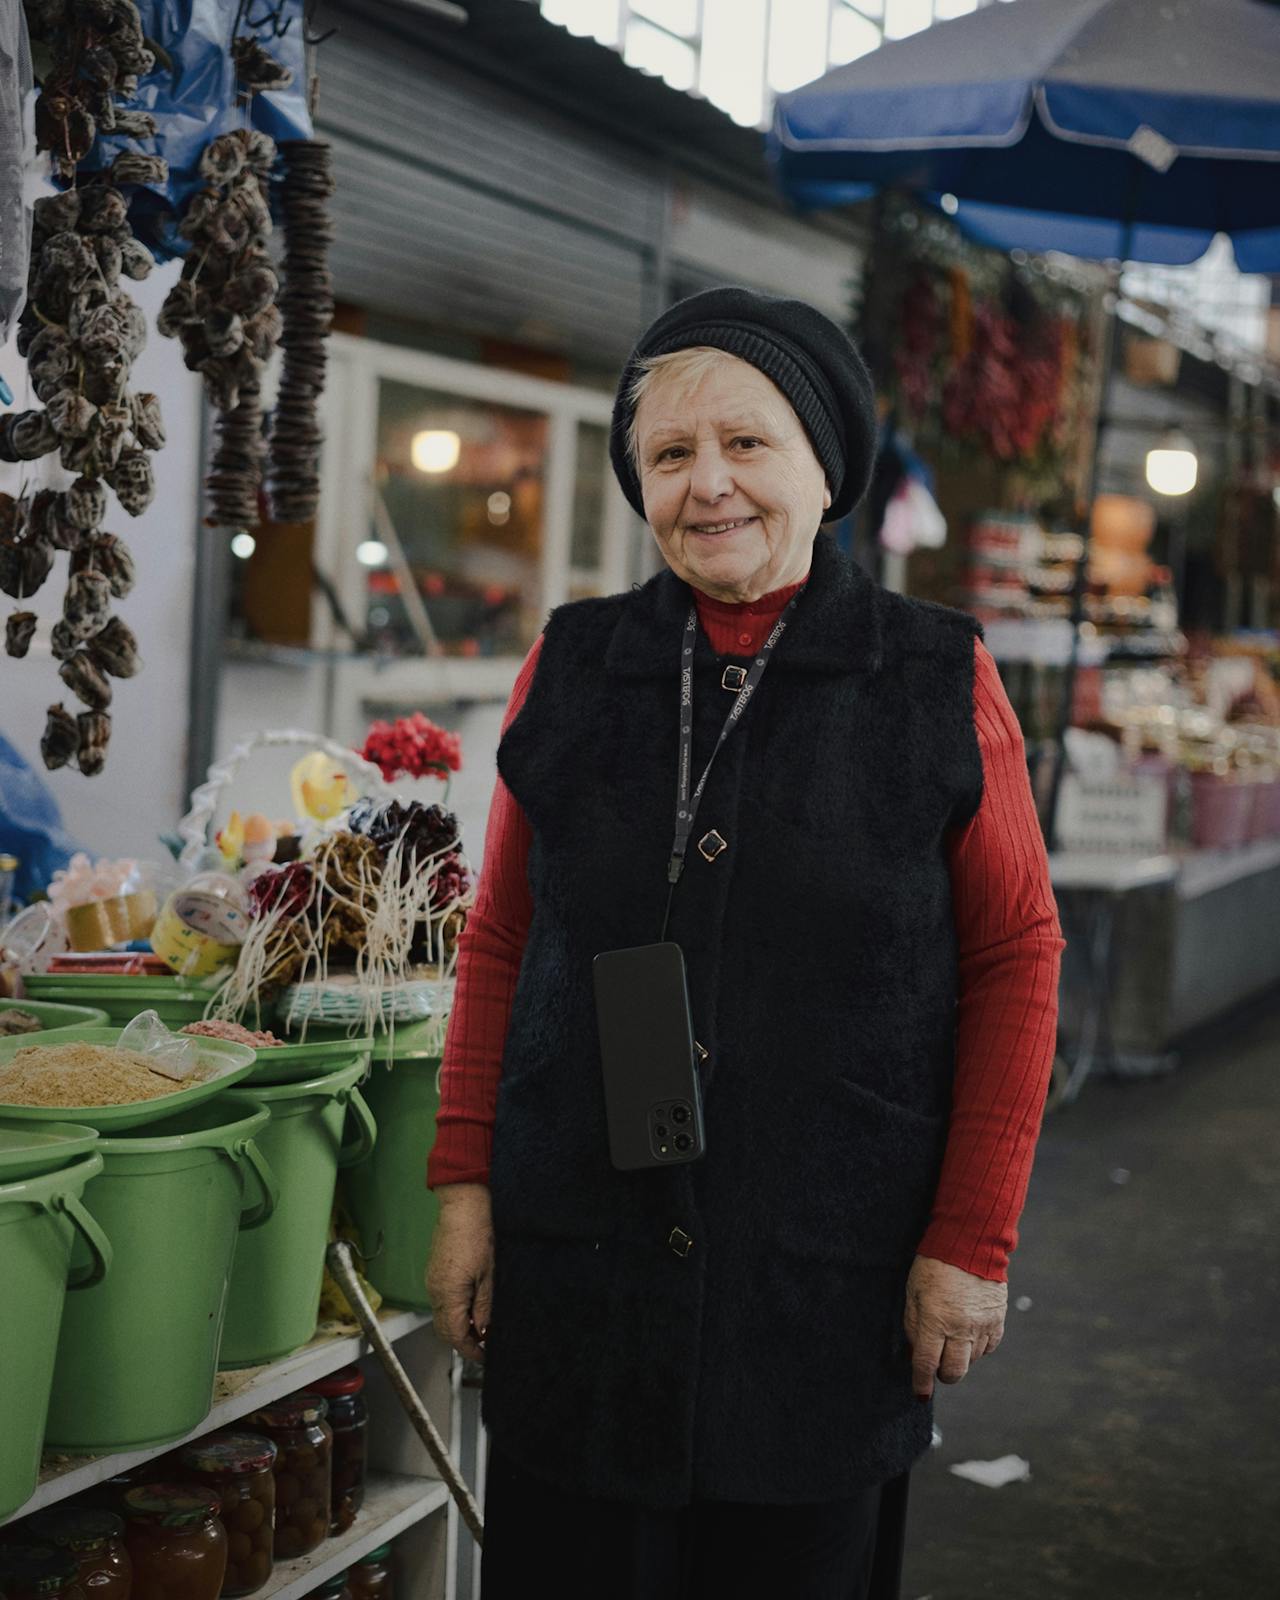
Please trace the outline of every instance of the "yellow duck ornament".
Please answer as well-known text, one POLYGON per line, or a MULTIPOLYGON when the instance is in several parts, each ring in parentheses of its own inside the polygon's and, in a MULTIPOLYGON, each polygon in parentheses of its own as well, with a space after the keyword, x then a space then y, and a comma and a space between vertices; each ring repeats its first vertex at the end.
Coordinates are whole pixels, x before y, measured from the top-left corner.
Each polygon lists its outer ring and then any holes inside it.
POLYGON ((322 752, 313 752, 297 761, 290 773, 291 796, 296 815, 320 822, 331 820, 350 805, 352 800, 350 779, 340 765, 322 752))

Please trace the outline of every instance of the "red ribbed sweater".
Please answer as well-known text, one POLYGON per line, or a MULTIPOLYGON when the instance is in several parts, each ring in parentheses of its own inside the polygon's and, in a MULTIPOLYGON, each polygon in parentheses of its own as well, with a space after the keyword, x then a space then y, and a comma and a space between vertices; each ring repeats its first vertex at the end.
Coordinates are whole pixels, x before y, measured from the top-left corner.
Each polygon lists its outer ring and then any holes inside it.
MULTIPOLYGON (((1005 1282, 1031 1172, 1055 1047, 1061 931, 1027 773, 1022 733, 989 651, 975 640, 974 714, 984 773, 983 801, 969 825, 948 834, 947 845, 959 961, 955 1080, 947 1145, 931 1218, 917 1251, 991 1280, 1005 1282)), ((427 1186, 487 1181, 496 1098, 507 1029, 532 908, 526 870, 530 833, 527 817, 498 775, 488 819, 477 898, 459 941, 456 991, 445 1044, 436 1137, 427 1166, 427 1186)), ((799 582, 744 604, 722 602, 695 590, 700 622, 717 653, 741 655, 759 649, 799 582)), ((518 673, 502 725, 504 732, 523 704, 540 653, 540 635, 518 673)))

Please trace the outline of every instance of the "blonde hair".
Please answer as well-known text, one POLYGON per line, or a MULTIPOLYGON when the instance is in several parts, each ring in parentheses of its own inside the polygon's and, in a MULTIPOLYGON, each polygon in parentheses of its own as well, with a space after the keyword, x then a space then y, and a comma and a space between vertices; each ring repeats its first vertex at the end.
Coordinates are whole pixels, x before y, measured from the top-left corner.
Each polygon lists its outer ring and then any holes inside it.
POLYGON ((633 470, 639 474, 637 414, 641 398, 658 384, 674 389, 676 398, 682 398, 693 390, 714 369, 726 362, 751 365, 735 355, 711 346, 690 346, 668 353, 642 358, 638 364, 637 374, 628 388, 626 398, 632 412, 626 434, 626 451, 633 470))

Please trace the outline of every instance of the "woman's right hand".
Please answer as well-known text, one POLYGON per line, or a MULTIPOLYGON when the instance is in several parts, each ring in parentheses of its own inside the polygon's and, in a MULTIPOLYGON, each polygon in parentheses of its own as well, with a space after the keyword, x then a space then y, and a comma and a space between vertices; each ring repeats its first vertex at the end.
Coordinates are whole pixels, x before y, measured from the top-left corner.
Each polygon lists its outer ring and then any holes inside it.
POLYGON ((439 1210, 426 1277, 427 1296, 432 1309, 434 1331, 463 1356, 476 1361, 483 1361, 492 1297, 494 1247, 489 1187, 481 1183, 456 1183, 438 1187, 439 1210))

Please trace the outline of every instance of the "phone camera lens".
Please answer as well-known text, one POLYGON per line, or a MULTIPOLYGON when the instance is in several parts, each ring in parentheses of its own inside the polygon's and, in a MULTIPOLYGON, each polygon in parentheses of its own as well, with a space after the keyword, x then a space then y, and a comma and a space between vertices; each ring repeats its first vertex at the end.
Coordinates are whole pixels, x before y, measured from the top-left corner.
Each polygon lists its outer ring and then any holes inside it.
POLYGON ((677 1149, 682 1151, 686 1151, 691 1148, 693 1142, 691 1136, 687 1133, 681 1133, 676 1135, 674 1142, 677 1149))
POLYGON ((668 1134, 668 1128, 663 1124, 659 1124, 655 1130, 656 1136, 660 1139, 665 1139, 668 1134))
POLYGON ((689 1117, 689 1111, 687 1107, 678 1105, 672 1108, 671 1116, 673 1121, 677 1123, 683 1123, 687 1121, 689 1117))

